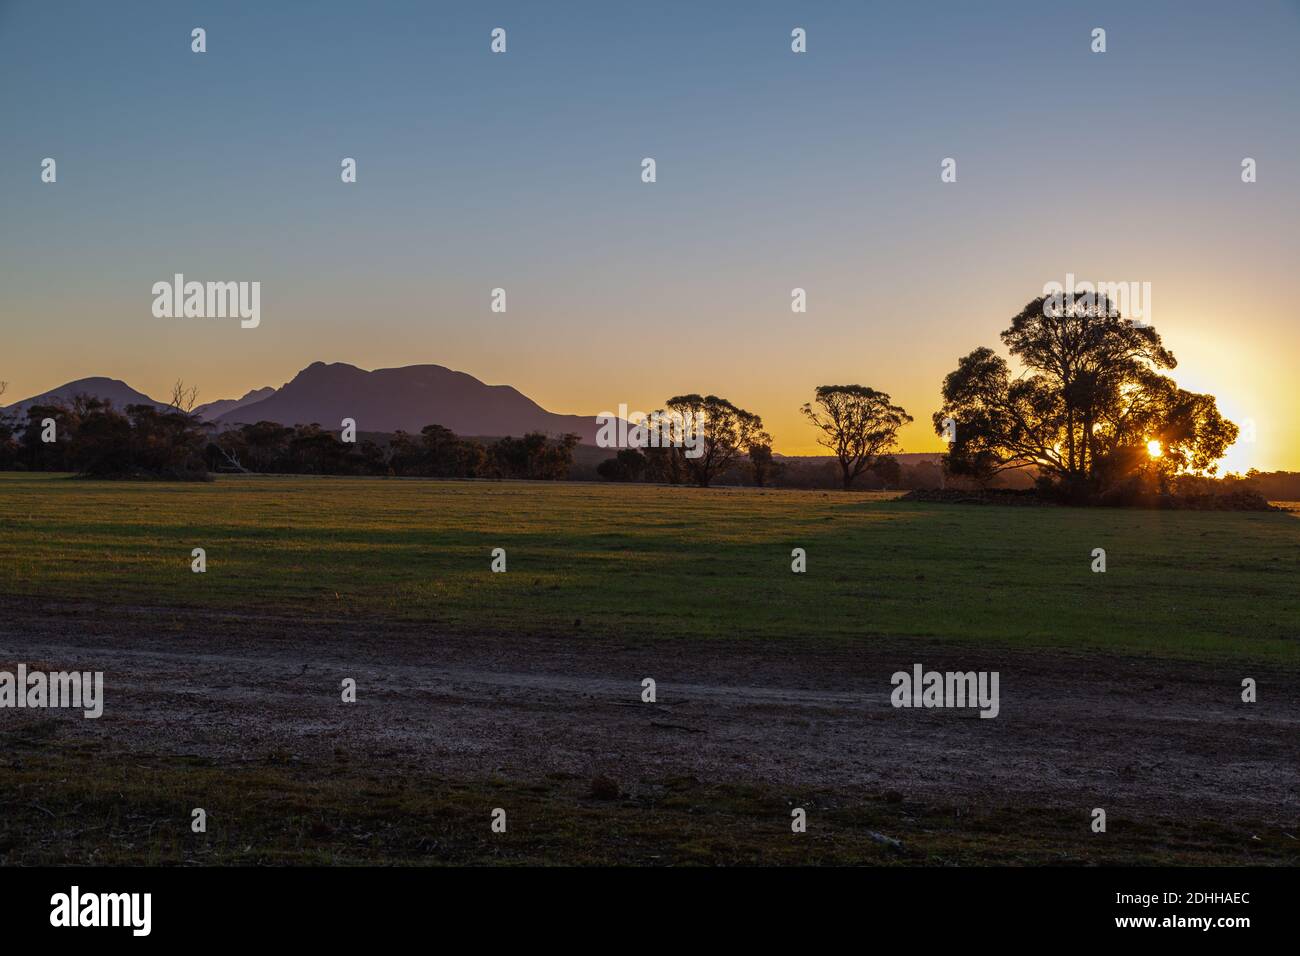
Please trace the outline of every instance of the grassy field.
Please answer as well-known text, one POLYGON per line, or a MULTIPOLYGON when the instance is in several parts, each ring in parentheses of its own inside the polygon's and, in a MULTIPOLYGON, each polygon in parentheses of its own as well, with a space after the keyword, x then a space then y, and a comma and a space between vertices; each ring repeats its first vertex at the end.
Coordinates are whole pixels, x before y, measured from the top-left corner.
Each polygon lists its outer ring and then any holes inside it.
POLYGON ((747 637, 766 640, 883 635, 1121 651, 1184 658, 1234 658, 1294 665, 1300 641, 1300 516, 1284 513, 1206 513, 963 506, 896 502, 884 495, 599 485, 314 478, 224 478, 209 484, 105 483, 48 475, 0 474, 0 596, 142 605, 256 610, 326 618, 361 616, 421 621, 449 630, 573 635, 747 637), (200 575, 189 570, 192 547, 206 548, 208 571, 200 575), (808 573, 791 574, 791 548, 807 549, 808 573), (508 573, 490 573, 490 553, 506 548, 508 573), (1091 550, 1107 550, 1107 573, 1091 573, 1091 550))
POLYGON ((1286 670, 1300 665, 1300 514, 1096 510, 909 503, 884 495, 605 485, 247 477, 197 484, 87 482, 58 475, 0 475, 0 635, 11 658, 106 669, 111 706, 102 724, 63 714, 7 713, 0 725, 0 864, 541 864, 1295 864, 1297 837, 1284 809, 1296 761, 1286 670), (1003 721, 916 715, 867 702, 914 638, 929 662, 937 640, 959 649, 964 667, 991 660, 1015 682, 1003 721), (637 698, 642 662, 656 660, 670 674, 665 698, 644 713, 637 698), (1259 665, 1260 710, 1236 702, 1238 673, 1227 661, 1259 665), (338 703, 338 669, 360 668, 365 706, 338 703), (1112 814, 1106 839, 1091 834, 1087 810, 1101 802, 1112 814), (493 806, 510 807, 509 834, 489 832, 493 806), (206 807, 210 833, 189 832, 189 808, 206 807), (808 809, 809 833, 790 833, 790 807, 808 809), (492 548, 507 550, 507 574, 490 572, 492 548), (192 548, 207 549, 207 573, 191 573, 192 548), (790 572, 794 547, 807 550, 807 574, 790 572), (1106 574, 1090 571, 1096 547, 1107 550, 1106 574), (1093 650, 1148 658, 1103 661, 1093 650), (1228 798, 1240 781, 1254 799, 1228 798))

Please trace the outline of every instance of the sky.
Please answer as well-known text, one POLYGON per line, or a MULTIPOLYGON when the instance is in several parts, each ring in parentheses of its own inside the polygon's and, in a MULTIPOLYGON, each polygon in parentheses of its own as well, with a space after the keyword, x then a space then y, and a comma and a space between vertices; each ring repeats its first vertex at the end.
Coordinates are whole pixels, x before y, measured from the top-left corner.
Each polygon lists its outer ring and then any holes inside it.
POLYGON ((863 384, 888 392, 918 420, 900 435, 905 451, 940 450, 929 423, 944 375, 972 348, 989 345, 1048 281, 1150 282, 1150 319, 1179 361, 1179 385, 1216 395, 1224 415, 1248 427, 1225 467, 1300 470, 1300 323, 1293 281, 1300 245, 1300 1, 1224 3, 480 3, 0 2, 0 372, 10 402, 85 376, 108 375, 160 398, 180 376, 209 401, 284 382, 315 360, 378 368, 432 362, 517 388, 552 412, 651 411, 677 393, 715 393, 762 416, 780 453, 816 454, 816 433, 798 412, 819 384, 863 384), (188 279, 261 282, 261 323, 154 317, 152 285, 180 272, 188 279), (340 182, 342 158, 357 159, 357 183, 340 182), (807 54, 790 51, 792 28, 807 30, 807 54), (43 158, 57 160, 57 183, 40 182, 43 158), (490 52, 493 28, 506 29, 507 53, 490 52), (191 52, 192 28, 206 29, 207 53, 191 52), (806 289, 808 312, 791 313, 793 288, 806 289), (507 312, 491 312, 491 289, 505 288, 507 312), (641 182, 642 158, 655 158, 657 182, 641 182), (940 162, 956 159, 956 182, 940 182, 940 162), (1241 182, 1244 157, 1256 160, 1257 182, 1241 182), (1090 50, 1096 27, 1106 29, 1106 53, 1090 50))

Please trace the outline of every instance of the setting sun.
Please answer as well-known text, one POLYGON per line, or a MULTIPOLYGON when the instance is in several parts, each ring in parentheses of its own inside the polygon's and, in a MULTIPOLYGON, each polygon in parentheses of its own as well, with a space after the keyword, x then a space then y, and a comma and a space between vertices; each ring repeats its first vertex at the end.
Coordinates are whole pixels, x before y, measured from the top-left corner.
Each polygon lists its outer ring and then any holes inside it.
POLYGON ((1152 439, 1147 442, 1147 450, 1150 457, 1154 459, 1162 457, 1163 451, 1161 444, 1158 440, 1152 439))

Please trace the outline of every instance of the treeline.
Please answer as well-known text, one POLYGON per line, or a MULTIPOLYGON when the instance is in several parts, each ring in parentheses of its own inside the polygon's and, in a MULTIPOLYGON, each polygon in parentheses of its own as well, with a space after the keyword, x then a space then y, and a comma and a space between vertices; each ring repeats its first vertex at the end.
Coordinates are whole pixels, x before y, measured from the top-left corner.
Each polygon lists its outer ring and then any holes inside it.
POLYGON ((506 437, 486 443, 458 436, 440 424, 427 425, 418 436, 400 430, 383 441, 344 442, 334 433, 314 425, 287 427, 266 421, 220 432, 208 446, 208 464, 212 471, 245 471, 282 474, 379 475, 402 477, 480 478, 559 480, 567 478, 579 436, 570 434, 555 439, 541 433, 527 433, 522 438, 506 437))
POLYGON ((91 477, 118 478, 157 478, 173 480, 205 480, 208 474, 204 453, 208 432, 195 416, 179 409, 160 410, 152 405, 128 405, 124 411, 115 410, 110 403, 94 397, 78 396, 68 403, 56 402, 30 405, 22 418, 0 415, 0 468, 7 470, 68 471, 91 477))
POLYGON ((1219 479, 1188 475, 1176 477, 1176 489, 1178 494, 1233 494, 1243 492, 1258 495, 1272 501, 1300 501, 1300 473, 1283 471, 1265 472, 1250 468, 1245 475, 1231 473, 1219 479))
MULTIPOLYGON (((939 479, 985 489, 1010 480, 1032 480, 1040 496, 1072 504, 1139 504, 1150 497, 1233 491, 1229 486, 1254 484, 1265 495, 1291 496, 1291 484, 1257 475, 1216 481, 1211 477, 1240 430, 1222 416, 1213 395, 1188 392, 1162 372, 1176 367, 1176 361, 1152 325, 1126 320, 1106 294, 1082 288, 1031 299, 1000 336, 1014 363, 985 346, 972 349, 941 382, 942 406, 930 417, 935 433, 947 443, 939 479)), ((914 419, 887 394, 863 385, 822 385, 801 411, 818 431, 818 442, 829 450, 843 490, 889 483, 898 430, 914 419)), ((673 447, 667 460, 701 487, 747 466, 757 486, 794 479, 774 458, 760 418, 718 397, 688 396, 669 400, 668 410, 709 411, 694 448, 673 447)), ((599 467, 602 476, 611 480, 662 480, 665 471, 644 455, 645 441, 636 441, 639 451, 622 451, 599 467)))
MULTIPOLYGON (((945 474, 942 461, 923 459, 911 462, 901 461, 892 455, 886 455, 875 460, 852 484, 852 489, 868 491, 883 491, 949 488, 958 489, 979 487, 975 481, 945 474)), ((836 460, 795 460, 780 461, 773 484, 786 488, 809 489, 843 489, 842 472, 836 460)), ((1010 471, 996 476, 987 487, 1023 489, 1034 487, 1034 475, 1026 471, 1010 471)))
POLYGON ((357 475, 560 480, 567 478, 579 436, 570 434, 555 439, 538 432, 486 442, 459 437, 439 424, 428 425, 418 436, 399 431, 385 440, 342 441, 339 433, 323 430, 316 424, 288 427, 266 421, 216 433, 182 405, 161 410, 153 405, 130 405, 120 411, 101 399, 81 395, 69 403, 53 402, 29 406, 23 418, 0 416, 0 470, 65 471, 96 478, 147 478, 171 480, 207 480, 213 472, 322 475, 357 475))
MULTIPOLYGON (((774 458, 768 461, 760 460, 757 469, 753 460, 747 456, 734 463, 712 481, 715 486, 740 487, 764 487, 807 490, 843 490, 843 474, 838 461, 830 458, 774 458)), ((941 460, 902 461, 891 454, 877 459, 852 482, 852 490, 877 491, 979 487, 978 483, 969 479, 945 475, 941 460)), ((685 483, 680 473, 676 478, 663 467, 665 456, 657 450, 622 449, 615 457, 604 460, 593 468, 574 467, 573 477, 623 482, 685 483)), ((995 477, 987 486, 996 488, 1032 488, 1034 483, 1031 472, 1008 472, 995 477)))
POLYGON ((772 452, 770 435, 766 432, 761 417, 717 396, 692 394, 669 399, 662 408, 627 424, 628 445, 598 466, 597 473, 605 480, 692 483, 704 488, 716 483, 767 486, 852 488, 902 486, 902 467, 890 453, 897 450, 897 430, 914 419, 884 393, 861 385, 818 386, 813 400, 800 410, 819 431, 819 442, 833 453, 832 460, 808 465, 779 460, 772 452))

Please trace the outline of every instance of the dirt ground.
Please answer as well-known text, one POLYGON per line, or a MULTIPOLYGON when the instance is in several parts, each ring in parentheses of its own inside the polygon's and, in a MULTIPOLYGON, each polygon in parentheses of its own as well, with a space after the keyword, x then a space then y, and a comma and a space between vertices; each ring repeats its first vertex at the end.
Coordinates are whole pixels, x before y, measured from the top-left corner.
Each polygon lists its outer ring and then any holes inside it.
POLYGON ((1246 667, 961 647, 874 638, 828 648, 811 642, 663 642, 630 648, 614 639, 443 635, 417 626, 335 622, 306 626, 300 621, 162 609, 10 604, 0 607, 0 669, 101 670, 105 673, 105 715, 94 721, 66 711, 0 710, 0 730, 53 719, 62 740, 101 740, 114 749, 144 755, 196 755, 232 765, 271 754, 308 763, 346 756, 361 765, 430 771, 449 777, 531 779, 550 773, 611 777, 630 793, 678 774, 709 782, 779 785, 991 806, 1104 807, 1128 817, 1266 821, 1294 834, 1300 811, 1300 701, 1295 674, 1246 667), (980 720, 976 710, 900 710, 890 706, 890 675, 917 662, 936 670, 998 670, 1001 714, 980 720), (1248 675, 1258 682, 1259 702, 1242 704, 1239 683, 1248 675), (357 680, 357 704, 342 703, 340 681, 357 680), (657 703, 640 701, 644 677, 657 681, 657 703))

